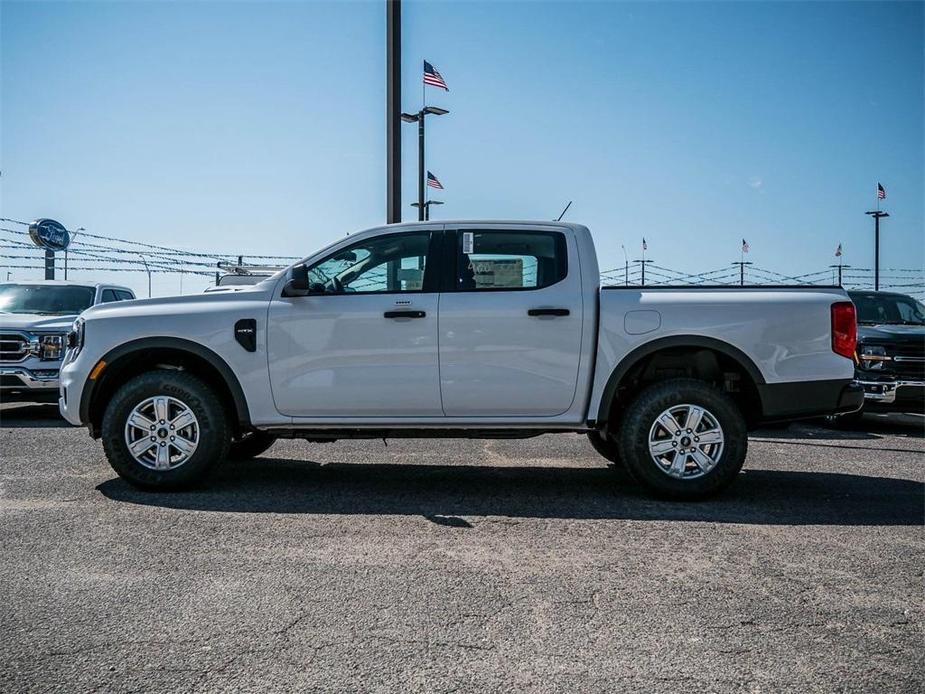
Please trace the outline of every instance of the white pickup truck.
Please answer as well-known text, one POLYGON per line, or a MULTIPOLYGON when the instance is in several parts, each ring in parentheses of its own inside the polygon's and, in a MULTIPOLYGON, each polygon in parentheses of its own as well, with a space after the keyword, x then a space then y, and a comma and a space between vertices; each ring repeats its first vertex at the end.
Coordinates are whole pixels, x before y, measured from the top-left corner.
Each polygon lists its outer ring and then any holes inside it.
POLYGON ((61 376, 60 409, 66 419, 100 437, 114 471, 138 487, 166 489, 193 483, 224 458, 256 456, 280 437, 324 441, 342 438, 427 437, 523 437, 555 432, 586 432, 596 449, 657 494, 689 500, 713 493, 732 482, 745 461, 748 428, 761 423, 853 411, 862 405, 863 393, 854 382, 855 308, 841 288, 602 287, 590 230, 577 224, 540 222, 448 222, 393 225, 352 234, 254 286, 224 292, 93 307, 76 320, 61 376))

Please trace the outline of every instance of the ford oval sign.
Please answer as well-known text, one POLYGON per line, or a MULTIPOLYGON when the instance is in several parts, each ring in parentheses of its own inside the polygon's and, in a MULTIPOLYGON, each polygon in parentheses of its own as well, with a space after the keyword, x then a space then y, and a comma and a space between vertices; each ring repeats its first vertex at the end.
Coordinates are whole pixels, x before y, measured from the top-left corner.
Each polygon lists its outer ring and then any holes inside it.
POLYGON ((38 219, 29 226, 29 236, 36 245, 52 251, 66 250, 70 242, 70 235, 67 229, 60 223, 51 219, 38 219))

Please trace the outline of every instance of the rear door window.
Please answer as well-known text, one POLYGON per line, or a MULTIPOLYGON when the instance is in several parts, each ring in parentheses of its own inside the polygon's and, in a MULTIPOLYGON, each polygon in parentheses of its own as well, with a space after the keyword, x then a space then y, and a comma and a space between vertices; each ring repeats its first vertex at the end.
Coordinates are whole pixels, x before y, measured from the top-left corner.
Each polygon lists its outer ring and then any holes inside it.
POLYGON ((557 232, 509 230, 487 231, 460 230, 457 235, 457 273, 455 290, 460 291, 491 291, 540 289, 555 284, 567 276, 567 251, 564 234, 557 232))

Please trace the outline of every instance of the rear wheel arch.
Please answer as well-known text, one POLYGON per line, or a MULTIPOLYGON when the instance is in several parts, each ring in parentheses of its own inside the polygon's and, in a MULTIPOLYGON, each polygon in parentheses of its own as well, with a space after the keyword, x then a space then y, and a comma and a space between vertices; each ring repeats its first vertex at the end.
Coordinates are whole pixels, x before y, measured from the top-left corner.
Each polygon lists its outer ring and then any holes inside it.
MULTIPOLYGON (((750 423, 761 418, 762 408, 758 386, 765 384, 765 379, 751 358, 737 347, 717 339, 703 336, 685 335, 660 338, 640 346, 628 353, 613 370, 604 389, 599 405, 596 422, 600 428, 620 414, 620 406, 645 386, 658 381, 681 376, 697 378, 708 381, 725 381, 725 374, 738 374, 740 382, 738 391, 731 393, 750 423), (676 366, 683 362, 683 369, 658 377, 659 366, 676 366)), ((736 386, 723 383, 731 388, 736 386)))
POLYGON ((89 425, 92 436, 99 437, 102 419, 110 399, 124 382, 142 373, 159 369, 177 369, 194 374, 215 390, 218 397, 227 404, 228 414, 234 419, 236 431, 250 428, 250 416, 244 392, 235 374, 222 357, 200 344, 180 338, 158 337, 138 339, 118 346, 106 353, 100 360, 106 364, 98 379, 85 381, 81 397, 81 420, 89 425))

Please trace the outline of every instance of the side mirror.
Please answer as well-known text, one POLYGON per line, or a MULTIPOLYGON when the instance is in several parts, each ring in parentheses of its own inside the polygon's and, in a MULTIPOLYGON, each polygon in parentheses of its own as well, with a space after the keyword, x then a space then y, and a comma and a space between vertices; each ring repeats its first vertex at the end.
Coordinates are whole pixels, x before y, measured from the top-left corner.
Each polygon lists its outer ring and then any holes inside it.
POLYGON ((310 290, 310 285, 307 265, 300 264, 293 267, 291 271, 291 277, 287 282, 282 293, 285 297, 304 296, 308 294, 310 290))

